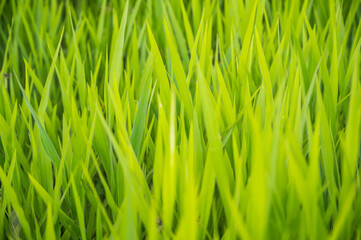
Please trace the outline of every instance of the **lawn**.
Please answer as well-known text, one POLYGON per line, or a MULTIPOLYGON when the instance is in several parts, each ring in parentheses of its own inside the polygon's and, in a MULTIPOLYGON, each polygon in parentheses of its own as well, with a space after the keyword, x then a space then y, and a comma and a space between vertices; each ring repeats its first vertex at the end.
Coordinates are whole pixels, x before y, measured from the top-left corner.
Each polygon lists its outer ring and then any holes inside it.
POLYGON ((257 239, 361 239, 361 143, 361 23, 361 0, 88 0, 0 0, 0 239, 257 239))

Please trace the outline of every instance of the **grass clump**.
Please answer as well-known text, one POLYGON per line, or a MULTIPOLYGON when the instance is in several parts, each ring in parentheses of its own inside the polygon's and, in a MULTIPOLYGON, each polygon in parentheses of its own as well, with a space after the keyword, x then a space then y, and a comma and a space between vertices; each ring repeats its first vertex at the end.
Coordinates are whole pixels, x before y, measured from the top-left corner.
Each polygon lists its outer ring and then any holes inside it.
POLYGON ((361 83, 360 78, 361 10, 360 1, 325 0, 309 1, 243 0, 164 0, 34 1, 13 0, 0 2, 0 239, 161 239, 361 239, 360 155, 361 117, 361 83))

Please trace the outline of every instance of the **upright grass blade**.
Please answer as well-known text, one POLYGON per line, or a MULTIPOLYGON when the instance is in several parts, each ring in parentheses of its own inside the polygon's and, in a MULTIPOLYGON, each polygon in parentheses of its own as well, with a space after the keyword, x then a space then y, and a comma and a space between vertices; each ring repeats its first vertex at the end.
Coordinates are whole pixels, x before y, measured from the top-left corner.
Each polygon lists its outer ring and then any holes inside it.
POLYGON ((23 94, 23 96, 28 107, 39 129, 42 144, 46 153, 55 165, 57 167, 60 162, 60 158, 55 148, 48 135, 36 113, 36 112, 32 106, 26 95, 24 90, 22 87, 20 82, 15 73, 14 73, 18 82, 20 88, 23 94))
POLYGON ((76 188, 76 184, 75 184, 73 179, 69 180, 71 181, 73 192, 74 199, 77 215, 80 228, 81 235, 82 239, 86 239, 85 229, 84 214, 83 208, 81 204, 78 192, 76 188))
POLYGON ((124 40, 125 30, 127 20, 128 10, 128 1, 127 1, 125 6, 120 25, 115 41, 114 49, 111 49, 111 53, 110 70, 110 78, 109 80, 111 84, 113 80, 114 79, 115 79, 119 85, 120 78, 122 73, 123 63, 122 59, 123 57, 124 40))
POLYGON ((164 18, 164 22, 167 39, 170 50, 171 59, 174 65, 173 69, 175 73, 176 78, 178 87, 181 95, 182 101, 183 103, 184 101, 185 108, 189 119, 193 118, 192 117, 192 102, 190 94, 188 88, 186 80, 186 76, 183 69, 181 60, 180 59, 175 47, 175 43, 173 41, 174 37, 172 33, 171 33, 167 23, 165 19, 164 18))
POLYGON ((138 104, 137 113, 135 119, 133 129, 130 138, 130 140, 133 146, 134 151, 137 157, 139 157, 139 153, 143 136, 148 106, 149 94, 150 96, 151 83, 152 77, 151 79, 151 74, 153 63, 154 62, 149 62, 149 63, 146 67, 145 71, 144 76, 146 82, 144 83, 143 88, 141 92, 140 99, 138 104))
POLYGON ((53 74, 55 67, 56 62, 59 52, 63 35, 64 31, 64 27, 61 33, 60 39, 53 58, 49 72, 45 82, 44 91, 42 92, 42 96, 39 107, 38 111, 38 115, 39 119, 43 119, 45 113, 46 107, 49 101, 50 88, 51 86, 53 74))
POLYGON ((30 227, 28 222, 25 216, 23 209, 18 200, 17 195, 13 188, 12 188, 11 184, 4 171, 0 166, 0 177, 2 184, 11 203, 15 211, 20 222, 26 238, 28 239, 32 239, 32 237, 30 227))

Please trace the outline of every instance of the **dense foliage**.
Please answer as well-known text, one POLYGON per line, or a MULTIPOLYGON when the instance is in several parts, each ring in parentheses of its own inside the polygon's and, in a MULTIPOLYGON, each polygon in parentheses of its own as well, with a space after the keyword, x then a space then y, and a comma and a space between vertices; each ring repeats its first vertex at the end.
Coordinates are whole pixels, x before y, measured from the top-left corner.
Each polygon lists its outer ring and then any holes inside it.
POLYGON ((157 239, 161 238, 192 239, 361 239, 361 197, 360 190, 361 82, 360 78, 361 11, 360 0, 131 0, 64 1, 58 0, 1 0, 0 9, 0 238, 27 239, 157 239))

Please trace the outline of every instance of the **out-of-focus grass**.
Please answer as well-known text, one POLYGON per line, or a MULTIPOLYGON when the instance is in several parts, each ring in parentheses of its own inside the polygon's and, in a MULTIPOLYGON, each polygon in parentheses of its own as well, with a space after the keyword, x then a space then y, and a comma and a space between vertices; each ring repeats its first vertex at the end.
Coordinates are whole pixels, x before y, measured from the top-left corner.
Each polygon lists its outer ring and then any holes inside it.
POLYGON ((361 120, 361 83, 360 79, 361 10, 360 1, 324 0, 305 1, 247 0, 147 0, 49 1, 1 0, 0 8, 0 238, 27 239, 169 239, 361 239, 360 152, 361 120))

